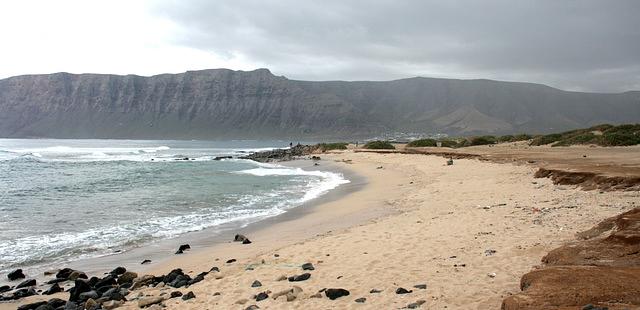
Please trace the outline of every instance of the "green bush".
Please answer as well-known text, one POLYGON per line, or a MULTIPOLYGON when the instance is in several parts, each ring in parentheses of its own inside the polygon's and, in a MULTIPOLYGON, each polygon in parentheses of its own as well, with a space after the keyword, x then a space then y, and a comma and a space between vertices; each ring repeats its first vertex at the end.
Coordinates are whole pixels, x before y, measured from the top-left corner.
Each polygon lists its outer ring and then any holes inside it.
POLYGON ((441 143, 441 147, 445 147, 454 148, 458 147, 458 141, 454 140, 440 140, 439 142, 441 143))
POLYGON ((407 144, 408 147, 433 147, 437 146, 437 144, 436 140, 432 139, 421 139, 419 140, 414 140, 407 144))
POLYGON ((493 136, 477 136, 475 137, 471 137, 468 141, 468 145, 465 143, 464 147, 465 146, 472 146, 483 145, 495 144, 497 139, 493 136))
POLYGON ((395 149, 395 148, 390 142, 386 141, 382 141, 376 140, 378 141, 373 141, 367 142, 364 146, 365 149, 395 149))
POLYGON ((538 146, 545 145, 557 142, 558 141, 562 138, 562 134, 551 134, 547 135, 542 135, 534 137, 530 144, 530 145, 534 146, 538 146))
POLYGON ((512 135, 505 135, 497 138, 497 141, 502 143, 507 142, 512 142, 516 141, 514 136, 512 135))
POLYGON ((323 152, 331 150, 346 150, 347 148, 348 143, 340 142, 336 143, 320 143, 316 145, 318 149, 319 149, 323 152))

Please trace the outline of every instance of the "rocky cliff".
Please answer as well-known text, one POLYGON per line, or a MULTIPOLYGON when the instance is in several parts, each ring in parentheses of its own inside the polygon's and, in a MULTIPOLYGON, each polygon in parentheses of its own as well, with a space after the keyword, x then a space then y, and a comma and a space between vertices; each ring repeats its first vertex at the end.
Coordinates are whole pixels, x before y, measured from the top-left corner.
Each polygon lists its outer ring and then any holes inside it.
POLYGON ((568 92, 537 84, 504 82, 485 80, 463 80, 416 78, 382 82, 352 82, 336 81, 322 82, 298 81, 276 76, 264 68, 248 72, 216 69, 146 77, 131 75, 74 74, 62 73, 18 76, 0 80, 0 137, 213 139, 218 138, 276 138, 281 137, 318 138, 365 137, 387 132, 441 132, 456 134, 532 132, 539 133, 582 127, 600 123, 640 122, 640 92, 607 94, 568 92))

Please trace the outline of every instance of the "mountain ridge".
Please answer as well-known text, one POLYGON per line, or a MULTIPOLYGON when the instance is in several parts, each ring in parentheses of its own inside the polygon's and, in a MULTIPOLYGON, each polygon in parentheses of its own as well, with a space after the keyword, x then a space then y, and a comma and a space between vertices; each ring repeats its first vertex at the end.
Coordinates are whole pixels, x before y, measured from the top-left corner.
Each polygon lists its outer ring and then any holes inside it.
POLYGON ((640 91, 619 93, 592 93, 565 91, 542 84, 478 79, 469 80, 416 77, 387 81, 302 81, 274 75, 266 68, 250 71, 236 71, 228 69, 211 69, 148 76, 132 75, 60 73, 16 76, 0 80, 0 137, 23 138, 136 138, 161 139, 272 138, 334 138, 365 137, 391 132, 406 132, 464 134, 543 133, 590 126, 600 123, 640 122, 640 91))

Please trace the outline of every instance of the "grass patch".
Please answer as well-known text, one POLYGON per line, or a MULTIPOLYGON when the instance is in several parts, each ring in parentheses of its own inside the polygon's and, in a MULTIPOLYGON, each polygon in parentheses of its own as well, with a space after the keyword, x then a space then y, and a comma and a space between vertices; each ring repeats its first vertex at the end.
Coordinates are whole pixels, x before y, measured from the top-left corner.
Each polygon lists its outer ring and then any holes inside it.
POLYGON ((363 148, 368 149, 395 149, 395 148, 390 142, 386 141, 382 141, 376 140, 378 141, 371 141, 366 143, 363 147, 363 148))

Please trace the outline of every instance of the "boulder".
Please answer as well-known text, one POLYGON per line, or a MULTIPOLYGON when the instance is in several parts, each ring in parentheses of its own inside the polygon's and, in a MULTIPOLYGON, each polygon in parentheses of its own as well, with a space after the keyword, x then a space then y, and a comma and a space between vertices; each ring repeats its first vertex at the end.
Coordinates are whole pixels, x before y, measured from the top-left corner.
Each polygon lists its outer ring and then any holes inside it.
POLYGON ((37 293, 33 287, 28 287, 30 288, 26 288, 20 289, 14 292, 12 296, 12 299, 18 299, 30 296, 37 295, 37 293))
POLYGON ((70 268, 64 268, 62 269, 56 273, 56 278, 68 279, 71 274, 74 270, 70 268))
POLYGON ((255 296, 255 300, 257 301, 261 301, 265 299, 269 298, 269 297, 267 293, 268 292, 262 292, 260 293, 255 296))
POLYGON ((40 302, 36 302, 27 304, 17 307, 17 310, 34 310, 41 306, 46 305, 47 305, 47 301, 38 301, 40 302))
POLYGON ((70 273, 67 279, 71 281, 75 281, 77 279, 88 279, 87 275, 83 272, 74 270, 71 274, 70 273))
POLYGON ((170 298, 175 298, 183 296, 183 293, 179 291, 174 291, 170 293, 170 298))
POLYGON ((15 287, 15 289, 25 288, 26 287, 35 286, 36 284, 36 280, 34 279, 30 279, 22 282, 15 287))
POLYGON ((2 286, 0 286, 0 293, 2 293, 6 292, 11 291, 12 288, 10 287, 12 286, 6 285, 2 286))
POLYGON ((22 279, 26 278, 26 277, 23 272, 22 269, 17 269, 7 274, 7 278, 11 281, 22 279))
POLYGON ((127 271, 125 267, 120 267, 116 267, 116 268, 110 272, 110 274, 116 276, 124 274, 127 271))
POLYGON ((242 241, 242 244, 251 244, 252 242, 248 239, 246 239, 242 241))
POLYGON ((124 301, 114 300, 110 300, 103 303, 102 304, 102 308, 109 310, 117 308, 123 305, 124 303, 124 301))
POLYGON ((315 270, 315 269, 312 263, 306 263, 301 266, 303 270, 307 270, 311 271, 315 270))
POLYGON ((74 287, 72 287, 69 291, 69 301, 79 301, 80 299, 80 294, 91 291, 92 289, 90 285, 89 285, 87 281, 81 279, 77 279, 74 283, 74 287))
POLYGON ((262 285, 262 283, 260 281, 256 280, 251 284, 251 287, 261 287, 262 285))
POLYGON ((41 294, 46 295, 51 295, 60 292, 64 291, 63 290, 57 283, 55 283, 48 289, 41 294))
POLYGON ((128 271, 127 271, 123 273, 118 277, 117 282, 119 284, 132 283, 134 279, 138 278, 138 274, 134 272, 128 271))
POLYGON ((89 290, 91 291, 80 293, 78 296, 79 300, 97 299, 100 297, 98 293, 94 290, 89 290))

